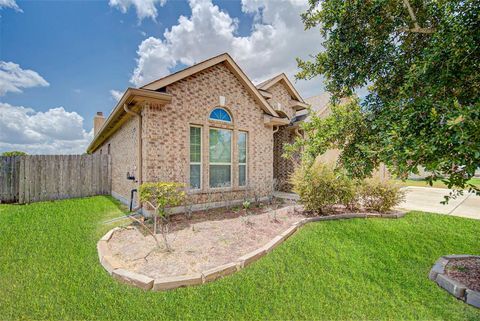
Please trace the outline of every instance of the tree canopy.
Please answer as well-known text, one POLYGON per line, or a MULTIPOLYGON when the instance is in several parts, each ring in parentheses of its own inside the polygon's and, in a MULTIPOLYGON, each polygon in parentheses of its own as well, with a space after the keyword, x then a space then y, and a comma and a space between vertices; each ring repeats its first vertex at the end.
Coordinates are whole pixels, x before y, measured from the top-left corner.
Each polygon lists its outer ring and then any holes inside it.
POLYGON ((27 153, 20 151, 6 151, 1 154, 1 156, 23 156, 27 155, 27 153))
POLYGON ((348 115, 347 110, 337 110, 337 126, 341 118, 356 124, 329 131, 311 130, 308 149, 310 154, 321 153, 325 141, 341 141, 343 150, 341 156, 342 164, 350 164, 351 173, 360 176, 369 175, 376 164, 383 161, 393 174, 404 177, 421 166, 432 173, 428 180, 442 179, 449 187, 460 188, 472 187, 466 183, 480 165, 480 31, 480 0, 426 0, 374 0, 370 1, 310 0, 310 8, 301 16, 307 29, 319 27, 325 50, 312 56, 310 60, 297 60, 300 70, 296 77, 300 79, 309 79, 320 76, 324 76, 327 90, 332 93, 333 101, 352 95, 356 89, 368 86, 369 93, 356 110, 350 102, 354 114, 348 115))

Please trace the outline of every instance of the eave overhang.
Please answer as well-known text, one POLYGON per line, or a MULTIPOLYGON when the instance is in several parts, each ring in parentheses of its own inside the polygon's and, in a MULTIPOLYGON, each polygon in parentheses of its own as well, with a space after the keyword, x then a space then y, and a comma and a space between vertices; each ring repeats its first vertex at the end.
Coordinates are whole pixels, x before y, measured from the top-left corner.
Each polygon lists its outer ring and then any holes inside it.
POLYGON ((279 126, 288 125, 290 122, 291 121, 287 118, 283 118, 270 116, 268 115, 264 115, 264 125, 269 126, 279 126))
POLYGON ((167 93, 158 92, 150 90, 133 88, 128 88, 125 92, 96 135, 90 144, 87 149, 87 153, 92 153, 107 139, 131 116, 124 110, 124 105, 128 106, 132 109, 137 111, 143 107, 144 103, 150 102, 162 105, 170 103, 172 99, 171 95, 167 93))
POLYGON ((307 108, 308 108, 309 105, 307 103, 296 100, 292 100, 289 106, 297 111, 303 110, 307 108))

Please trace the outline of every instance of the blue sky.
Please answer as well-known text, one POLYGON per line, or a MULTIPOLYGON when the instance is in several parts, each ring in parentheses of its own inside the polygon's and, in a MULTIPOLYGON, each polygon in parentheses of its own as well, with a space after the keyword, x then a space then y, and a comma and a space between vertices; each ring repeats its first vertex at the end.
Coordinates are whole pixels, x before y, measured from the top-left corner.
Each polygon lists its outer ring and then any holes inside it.
MULTIPOLYGON (((295 58, 321 51, 321 37, 316 29, 305 33, 299 15, 307 6, 300 1, 277 1, 259 0, 227 1, 193 0, 188 1, 150 0, 138 3, 132 0, 88 1, 26 1, 0 0, 0 61, 4 63, 0 71, 0 150, 21 149, 31 153, 73 153, 82 152, 91 138, 92 118, 96 111, 110 112, 116 102, 116 96, 128 87, 135 87, 179 69, 222 52, 229 52, 255 83, 284 71, 291 79, 296 71, 295 58), (45 125, 36 124, 46 119, 50 120, 45 125), (58 124, 66 119, 68 127, 58 124)), ((310 82, 301 82, 296 85, 304 97, 321 93, 323 88, 321 79, 310 82)))

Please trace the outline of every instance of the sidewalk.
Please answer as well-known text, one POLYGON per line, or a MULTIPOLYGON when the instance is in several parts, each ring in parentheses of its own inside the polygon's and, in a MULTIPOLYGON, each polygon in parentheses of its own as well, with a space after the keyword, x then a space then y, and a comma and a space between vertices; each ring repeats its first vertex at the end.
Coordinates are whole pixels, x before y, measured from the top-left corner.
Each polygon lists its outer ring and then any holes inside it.
POLYGON ((466 192, 461 196, 459 196, 455 199, 450 199, 448 204, 444 205, 440 203, 444 199, 443 197, 452 191, 448 189, 425 187, 416 187, 411 186, 403 188, 406 192, 406 200, 398 206, 399 209, 423 211, 463 217, 476 219, 480 219, 480 196, 466 192))

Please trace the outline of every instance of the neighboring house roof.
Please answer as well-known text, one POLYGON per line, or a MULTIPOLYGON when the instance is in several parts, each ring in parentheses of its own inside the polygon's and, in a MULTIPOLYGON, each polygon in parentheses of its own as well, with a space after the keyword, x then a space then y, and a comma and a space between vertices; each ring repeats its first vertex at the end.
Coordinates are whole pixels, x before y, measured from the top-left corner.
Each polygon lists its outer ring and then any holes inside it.
POLYGON ((230 56, 227 52, 217 56, 196 64, 192 66, 159 79, 149 83, 141 87, 142 89, 157 90, 206 69, 220 63, 225 63, 230 70, 241 82, 254 97, 264 112, 274 117, 278 117, 278 115, 251 81, 230 56))
POLYGON ((311 106, 312 110, 316 112, 318 116, 322 116, 324 117, 328 116, 329 110, 329 103, 331 96, 328 92, 327 92, 322 93, 322 94, 310 97, 306 99, 306 102, 311 106))
MULTIPOLYGON (((324 118, 330 115, 331 110, 330 105, 331 94, 327 92, 322 93, 322 94, 310 97, 305 99, 306 103, 311 107, 312 111, 316 113, 320 118, 324 118)), ((293 122, 306 121, 307 123, 310 119, 310 116, 307 110, 301 111, 297 113, 295 118, 291 120, 293 122)), ((342 103, 347 103, 349 100, 349 98, 343 98, 339 100, 342 103)))
MULTIPOLYGON (((322 118, 328 116, 330 110, 329 103, 331 96, 327 91, 322 94, 310 97, 305 99, 305 101, 310 107, 313 112, 318 113, 316 114, 322 118)), ((308 122, 310 119, 310 115, 308 114, 308 110, 302 110, 297 112, 295 116, 291 121, 291 124, 297 124, 301 122, 308 122)))
POLYGON ((261 90, 266 91, 274 85, 279 82, 283 82, 290 95, 300 102, 304 103, 305 102, 293 85, 288 78, 284 73, 282 73, 278 75, 262 82, 257 85, 257 88, 261 90))

